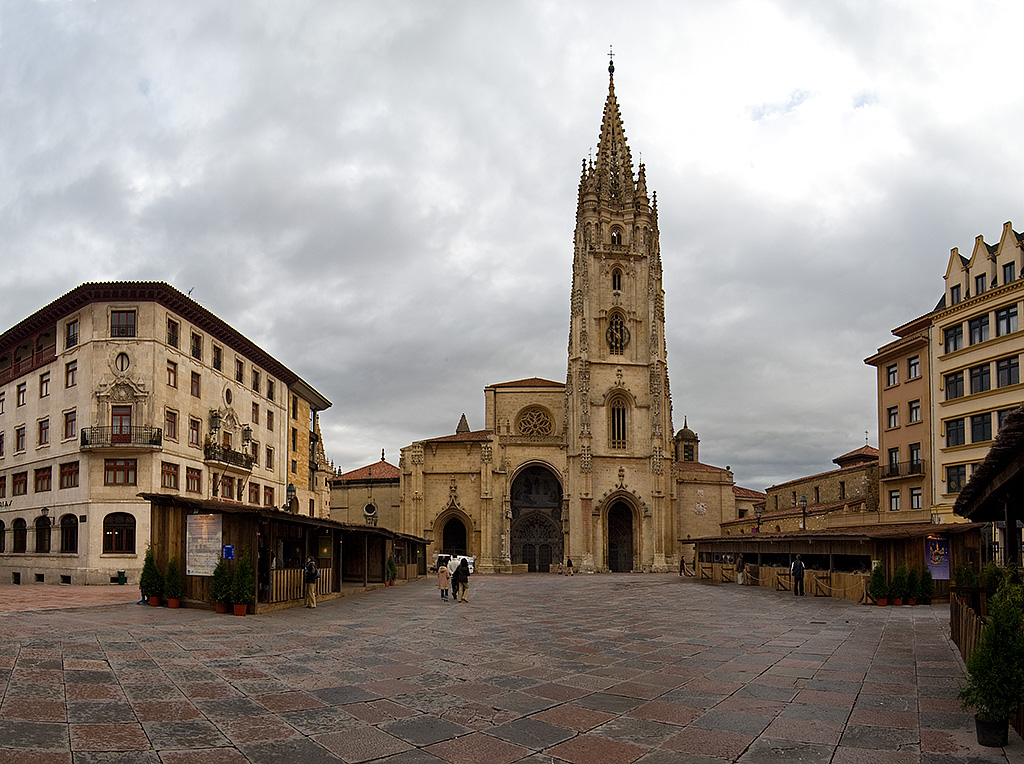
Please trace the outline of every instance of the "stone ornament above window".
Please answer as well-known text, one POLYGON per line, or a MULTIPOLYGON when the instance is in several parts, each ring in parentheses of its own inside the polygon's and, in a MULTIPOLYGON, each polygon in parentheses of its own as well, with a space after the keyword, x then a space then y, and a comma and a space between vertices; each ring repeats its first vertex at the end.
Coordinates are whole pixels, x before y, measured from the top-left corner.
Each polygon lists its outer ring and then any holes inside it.
POLYGON ((553 423, 550 415, 545 410, 535 407, 528 409, 521 413, 517 423, 517 430, 520 435, 549 435, 553 434, 553 423))

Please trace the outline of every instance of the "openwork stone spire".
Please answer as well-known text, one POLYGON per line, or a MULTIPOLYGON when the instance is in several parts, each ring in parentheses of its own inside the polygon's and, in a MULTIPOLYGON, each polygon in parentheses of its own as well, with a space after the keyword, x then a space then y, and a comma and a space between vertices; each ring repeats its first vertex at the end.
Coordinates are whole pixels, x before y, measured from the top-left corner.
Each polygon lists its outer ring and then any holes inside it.
POLYGON ((596 158, 590 169, 592 176, 588 185, 604 201, 617 200, 622 201, 631 200, 635 192, 631 154, 628 146, 614 89, 614 65, 609 63, 609 88, 604 110, 596 158))

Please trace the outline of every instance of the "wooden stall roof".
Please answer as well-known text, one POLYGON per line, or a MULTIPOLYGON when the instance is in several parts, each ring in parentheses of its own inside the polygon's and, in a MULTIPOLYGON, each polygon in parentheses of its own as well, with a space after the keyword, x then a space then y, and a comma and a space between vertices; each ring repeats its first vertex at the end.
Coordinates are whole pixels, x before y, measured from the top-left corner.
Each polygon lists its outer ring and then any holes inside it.
POLYGON ((783 533, 755 533, 732 536, 717 536, 692 539, 679 539, 683 543, 693 543, 704 544, 716 542, 764 544, 780 542, 799 542, 860 541, 915 538, 924 537, 938 533, 963 533, 981 527, 982 523, 960 523, 944 524, 922 523, 908 523, 904 524, 885 524, 847 527, 783 533))
POLYGON ((149 502, 175 506, 188 510, 197 510, 204 513, 219 512, 235 514, 253 514, 270 519, 286 522, 291 522, 319 527, 350 531, 357 531, 426 544, 426 539, 407 534, 402 534, 383 528, 359 524, 344 523, 329 519, 305 516, 274 508, 234 503, 211 499, 193 499, 175 494, 141 493, 140 497, 149 502))
POLYGON ((1008 414, 986 458, 977 468, 958 496, 953 508, 954 513, 975 521, 997 521, 1006 519, 1001 500, 1007 492, 1024 489, 1024 408, 1019 408, 1008 414))

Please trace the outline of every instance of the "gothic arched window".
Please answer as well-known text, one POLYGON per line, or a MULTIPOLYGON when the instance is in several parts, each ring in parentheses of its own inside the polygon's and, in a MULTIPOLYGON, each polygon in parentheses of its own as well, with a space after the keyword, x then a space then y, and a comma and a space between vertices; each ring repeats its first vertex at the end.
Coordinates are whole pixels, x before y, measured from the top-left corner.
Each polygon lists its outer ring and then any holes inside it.
POLYGON ((616 227, 611 230, 611 245, 622 245, 622 231, 620 228, 616 227))
POLYGON ((617 396, 610 401, 608 407, 609 445, 612 449, 626 449, 628 444, 627 434, 628 430, 628 402, 623 396, 617 396))
POLYGON ((622 271, 618 268, 614 268, 611 273, 612 289, 615 291, 622 291, 622 271))
POLYGON ((630 339, 630 334, 626 324, 624 315, 618 311, 614 311, 609 318, 609 323, 606 335, 610 354, 615 355, 622 355, 630 339))

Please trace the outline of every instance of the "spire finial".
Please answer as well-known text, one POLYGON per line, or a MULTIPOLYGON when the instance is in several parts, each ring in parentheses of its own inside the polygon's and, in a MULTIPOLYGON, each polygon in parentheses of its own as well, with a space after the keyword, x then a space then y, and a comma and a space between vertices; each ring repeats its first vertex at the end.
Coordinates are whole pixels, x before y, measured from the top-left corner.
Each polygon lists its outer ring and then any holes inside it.
POLYGON ((609 49, 609 65, 608 70, 610 76, 614 74, 614 64, 613 60, 614 56, 613 48, 610 44, 609 49))

